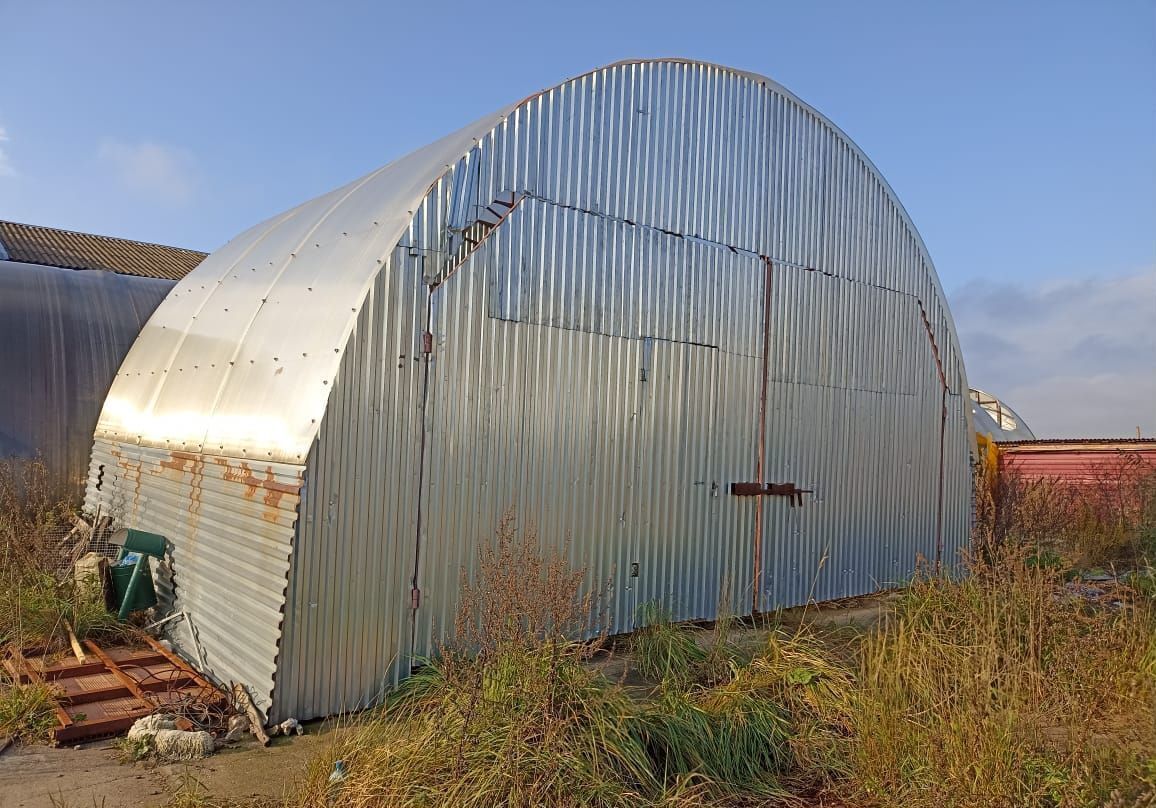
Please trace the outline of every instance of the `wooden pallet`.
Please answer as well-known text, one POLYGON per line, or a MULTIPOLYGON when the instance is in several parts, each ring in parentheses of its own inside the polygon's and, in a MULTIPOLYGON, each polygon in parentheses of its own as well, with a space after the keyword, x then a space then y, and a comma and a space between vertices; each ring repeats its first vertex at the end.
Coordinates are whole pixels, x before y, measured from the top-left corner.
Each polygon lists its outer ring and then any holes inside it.
POLYGON ((19 683, 44 683, 54 691, 58 724, 52 733, 57 745, 122 734, 139 718, 164 710, 165 706, 195 700, 219 704, 225 701, 223 694, 176 655, 145 635, 146 647, 111 646, 104 649, 89 639, 83 643, 86 661, 82 662, 71 654, 61 657, 8 647, 3 665, 19 683))

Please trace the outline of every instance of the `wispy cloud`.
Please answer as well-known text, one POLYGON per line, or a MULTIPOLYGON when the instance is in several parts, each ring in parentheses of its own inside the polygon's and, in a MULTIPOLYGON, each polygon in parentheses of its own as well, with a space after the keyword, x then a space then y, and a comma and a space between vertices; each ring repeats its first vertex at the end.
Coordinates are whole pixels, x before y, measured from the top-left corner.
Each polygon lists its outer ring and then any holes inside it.
POLYGON ((8 155, 6 144, 10 139, 4 126, 0 123, 0 177, 11 176, 15 176, 16 171, 8 155))
POLYGON ((1134 275, 1054 281, 1038 285, 971 282, 951 296, 952 310, 959 330, 970 383, 999 397, 1020 413, 1039 437, 1090 436, 1111 437, 1133 435, 1138 425, 1146 437, 1156 436, 1156 271, 1155 267, 1134 275))
POLYGON ((117 179, 124 187, 164 203, 179 205, 188 202, 195 193, 197 182, 196 168, 192 154, 186 150, 149 141, 131 143, 109 138, 101 142, 98 153, 99 158, 113 170, 117 179))

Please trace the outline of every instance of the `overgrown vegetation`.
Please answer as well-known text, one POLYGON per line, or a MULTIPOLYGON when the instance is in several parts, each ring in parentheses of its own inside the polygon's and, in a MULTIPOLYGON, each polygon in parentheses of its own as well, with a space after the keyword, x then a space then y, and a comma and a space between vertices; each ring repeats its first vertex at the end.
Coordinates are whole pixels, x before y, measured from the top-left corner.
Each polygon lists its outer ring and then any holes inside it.
POLYGON ((78 592, 71 571, 76 548, 63 540, 74 525, 75 508, 41 462, 12 460, 0 463, 0 649, 12 642, 16 646, 56 649, 67 647, 67 627, 71 626, 78 638, 93 635, 118 635, 123 631, 102 603, 78 592))
POLYGON ((49 740, 49 732, 56 726, 55 705, 50 689, 42 684, 19 684, 0 671, 0 737, 8 736, 27 742, 43 742, 49 740))
MULTIPOLYGON (((356 718, 311 765, 289 801, 304 806, 587 806, 836 805, 862 808, 984 806, 1156 806, 1156 576, 1151 569, 1156 533, 1156 483, 1138 472, 1095 494, 1056 484, 987 476, 980 470, 975 553, 959 570, 917 575, 876 622, 833 640, 809 615, 793 628, 762 618, 737 628, 726 612, 711 629, 678 624, 665 604, 645 604, 637 615, 641 628, 612 652, 600 634, 603 603, 585 570, 570 567, 566 545, 553 545, 507 515, 461 585, 460 611, 441 649, 378 710, 356 718), (633 684, 607 677, 592 656, 626 653, 633 684), (1083 575, 1090 567, 1109 569, 1116 575, 1083 575)), ((60 637, 55 623, 65 617, 81 630, 100 630, 100 615, 89 625, 68 585, 52 575, 49 551, 0 572, 18 585, 7 636, 60 637)), ((32 691, 9 689, 0 701, 0 721, 12 720, 28 738, 50 719, 32 691)), ((51 507, 45 516, 22 515, 21 535, 52 524, 51 507)), ((182 804, 209 804, 202 788, 178 794, 182 804)))
POLYGON ((1027 478, 1013 467, 999 469, 993 452, 976 469, 976 519, 975 544, 980 553, 1011 547, 1028 547, 1037 557, 1076 567, 1106 569, 1143 567, 1156 565, 1156 469, 1135 453, 1120 452, 1116 457, 1089 466, 1080 481, 1051 478, 1027 478))
MULTIPOLYGON (((68 629, 78 637, 121 637, 124 631, 102 602, 77 590, 71 571, 77 544, 63 541, 74 525, 74 508, 40 461, 0 461, 0 662, 4 661, 10 644, 18 649, 55 652, 69 647, 68 629)), ((47 742, 56 723, 54 701, 51 688, 43 683, 14 681, 11 672, 0 668, 0 736, 7 735, 26 742, 47 742)))
MULTIPOLYGON (((575 631, 596 625, 597 599, 581 594, 586 572, 572 569, 531 530, 520 535, 507 515, 492 546, 482 551, 473 581, 463 581, 461 609, 452 637, 436 658, 403 684, 385 708, 339 733, 332 749, 314 761, 299 801, 302 805, 401 806, 787 805, 800 803, 890 807, 1139 805, 1156 799, 1156 615, 1142 583, 1109 582, 1101 596, 1089 599, 1061 565, 1040 564, 1039 545, 1023 538, 989 543, 962 575, 919 575, 877 624, 857 633, 850 647, 811 627, 744 627, 744 647, 732 643, 732 621, 724 617, 713 630, 677 624, 660 604, 647 604, 638 615, 644 625, 626 644, 631 666, 649 685, 641 688, 609 680, 588 660, 603 644, 575 642, 575 631), (330 783, 335 760, 342 760, 345 779, 330 783)), ((1022 522, 1006 536, 1029 536, 1022 522)))
POLYGON ((1066 588, 1059 570, 1028 563, 1025 550, 1007 550, 992 560, 972 563, 967 577, 957 581, 933 577, 916 580, 881 626, 864 639, 859 654, 858 689, 852 723, 855 742, 848 746, 852 793, 872 804, 892 806, 1013 805, 1020 806, 1077 806, 1102 804, 1117 789, 1133 798, 1154 785, 1151 777, 1156 761, 1156 625, 1151 604, 1120 585, 1110 605, 1093 604, 1066 588))

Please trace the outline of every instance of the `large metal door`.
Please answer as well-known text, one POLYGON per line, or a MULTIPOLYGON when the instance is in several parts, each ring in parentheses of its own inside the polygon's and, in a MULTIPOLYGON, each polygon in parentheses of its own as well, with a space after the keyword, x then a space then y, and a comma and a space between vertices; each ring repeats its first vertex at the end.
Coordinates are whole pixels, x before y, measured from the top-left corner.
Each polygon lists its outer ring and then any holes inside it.
MULTIPOLYGON (((718 386, 718 351, 713 347, 666 340, 617 336, 502 318, 486 305, 486 273, 470 262, 433 291, 430 306, 428 384, 424 403, 425 443, 421 464, 420 524, 414 592, 414 654, 429 655, 452 629, 458 606, 461 578, 474 575, 479 544, 490 540, 503 513, 513 508, 523 529, 535 529, 544 550, 566 550, 572 567, 586 570, 587 587, 603 591, 603 615, 613 633, 632 629, 639 604, 652 600, 671 610, 678 619, 708 618, 714 615, 725 573, 717 544, 716 514, 719 483, 713 452, 718 386)), ((473 256, 479 263, 488 257, 484 246, 473 256)))

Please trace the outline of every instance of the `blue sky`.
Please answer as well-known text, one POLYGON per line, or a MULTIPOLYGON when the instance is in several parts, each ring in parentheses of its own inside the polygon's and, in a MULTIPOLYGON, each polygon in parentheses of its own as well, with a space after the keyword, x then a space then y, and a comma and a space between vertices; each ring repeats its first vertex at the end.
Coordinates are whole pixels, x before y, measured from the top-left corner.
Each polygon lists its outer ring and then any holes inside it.
POLYGON ((603 63, 631 56, 678 55, 723 63, 771 76, 825 113, 864 149, 895 188, 927 244, 957 314, 971 381, 1003 395, 1043 433, 1156 434, 1156 201, 1156 4, 1150 0, 1075 3, 673 2, 502 3, 86 2, 0 0, 0 218, 211 250, 252 223, 338 185, 522 96, 603 63), (1010 314, 992 315, 1001 300, 1022 299, 1043 328, 1004 333, 1010 314), (1100 313, 1043 304, 1082 288, 1109 292, 1100 313), (1095 390, 1122 383, 1127 388, 1111 413, 1090 404, 1095 390), (1053 397, 1076 381, 1088 400, 1057 413, 1053 397), (1107 354, 1112 378, 1101 365, 1074 360, 1107 354), (1056 345, 1057 329, 1072 343, 1056 345))

